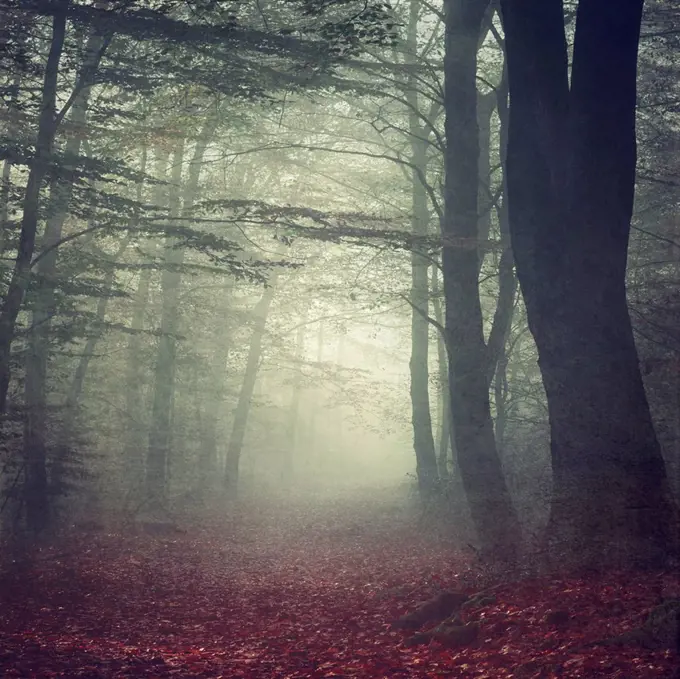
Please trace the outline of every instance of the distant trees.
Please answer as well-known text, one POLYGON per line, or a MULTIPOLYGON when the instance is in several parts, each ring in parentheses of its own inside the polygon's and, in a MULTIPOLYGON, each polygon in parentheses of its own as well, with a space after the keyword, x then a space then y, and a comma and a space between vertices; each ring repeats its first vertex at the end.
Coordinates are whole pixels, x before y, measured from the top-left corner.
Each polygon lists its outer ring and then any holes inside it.
POLYGON ((654 565, 662 562, 673 547, 674 508, 643 385, 627 304, 625 286, 628 242, 634 195, 636 155, 635 121, 637 56, 643 0, 627 2, 581 0, 578 4, 570 79, 562 2, 554 0, 533 4, 502 0, 510 92, 510 122, 507 159, 510 220, 513 249, 531 331, 536 341, 550 415, 553 494, 547 538, 554 557, 592 566, 654 565))
POLYGON ((15 495, 31 529, 37 534, 48 526, 63 474, 64 460, 97 343, 109 326, 107 300, 127 295, 120 272, 131 271, 137 290, 129 325, 117 323, 129 335, 126 404, 132 426, 126 429, 126 461, 129 479, 146 478, 146 492, 162 497, 166 488, 173 436, 180 297, 188 250, 214 263, 220 275, 264 279, 255 257, 235 255, 244 249, 233 240, 196 225, 192 208, 199 195, 199 176, 204 155, 218 125, 231 125, 229 106, 264 100, 277 91, 318 86, 334 60, 367 44, 389 44, 388 7, 382 3, 297 2, 271 8, 267 17, 257 3, 240 5, 237 12, 206 2, 94 4, 63 0, 52 3, 18 3, 1 0, 3 23, 0 87, 10 106, 3 110, 1 146, 2 184, 0 192, 4 261, 14 261, 9 269, 3 264, 3 299, 0 311, 0 415, 6 415, 11 384, 22 388, 11 392, 11 411, 23 421, 23 461, 16 461, 15 495), (154 312, 155 271, 160 271, 160 318, 156 329, 144 318, 154 312), (157 333, 157 351, 150 361, 138 354, 149 349, 139 336, 157 333), (153 205, 145 201, 144 183, 155 187, 153 205), (226 111, 204 104, 222 97, 226 111), (64 357, 82 349, 74 366, 64 357), (139 453, 147 433, 148 455, 139 453), (150 385, 146 368, 155 365, 150 385), (82 299, 97 301, 93 311, 82 299), (147 172, 152 162, 160 172, 147 172), (23 311, 31 312, 25 327, 23 311))
POLYGON ((442 7, 415 0, 394 8, 382 2, 320 0, 227 5, 205 1, 97 3, 61 0, 46 4, 0 0, 0 94, 0 223, 0 407, 5 413, 0 453, 2 491, 36 533, 46 528, 68 476, 96 468, 107 483, 91 483, 93 502, 109 494, 132 512, 153 498, 159 506, 181 493, 206 503, 255 469, 277 487, 303 469, 302 459, 339 472, 350 441, 391 431, 405 460, 413 447, 421 497, 431 499, 441 487, 463 489, 484 555, 512 560, 521 539, 515 504, 524 515, 540 502, 533 480, 549 497, 548 425, 552 430, 553 498, 549 531, 555 547, 597 561, 630 559, 635 547, 652 563, 668 546, 668 521, 673 511, 637 365, 633 332, 644 352, 644 371, 667 454, 679 438, 675 344, 676 302, 675 157, 664 148, 677 141, 670 45, 675 40, 667 3, 650 1, 643 98, 644 190, 638 205, 635 262, 627 271, 634 290, 635 326, 628 317, 624 287, 635 156, 633 121, 636 29, 640 3, 580 1, 570 86, 564 16, 559 0, 547 0, 529 9, 516 0, 504 0, 506 37, 496 2, 445 0, 442 7), (548 400, 548 413, 526 315, 538 348, 548 400), (370 346, 383 325, 389 347, 370 346), (321 327, 312 353, 306 326, 321 327), (526 305, 517 296, 513 249, 526 305), (448 447, 453 448, 453 476, 448 480, 448 447))

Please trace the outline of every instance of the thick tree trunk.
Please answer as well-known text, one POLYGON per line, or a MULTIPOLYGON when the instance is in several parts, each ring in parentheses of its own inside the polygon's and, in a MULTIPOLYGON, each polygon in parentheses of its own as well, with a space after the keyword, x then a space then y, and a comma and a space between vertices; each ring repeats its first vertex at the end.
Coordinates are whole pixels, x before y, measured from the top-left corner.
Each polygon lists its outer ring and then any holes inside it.
POLYGON ((511 97, 508 161, 509 208, 513 247, 530 327, 536 341, 549 409, 553 474, 553 496, 547 536, 552 555, 561 562, 599 568, 659 565, 673 546, 671 532, 674 509, 643 386, 626 299, 625 281, 628 238, 633 205, 636 156, 635 127, 636 67, 642 0, 621 3, 614 0, 581 0, 578 9, 571 80, 569 84, 562 4, 559 0, 541 2, 539 11, 512 0, 502 1, 511 97))
MULTIPOLYGON (((70 0, 57 0, 52 24, 52 38, 45 69, 35 154, 31 164, 23 202, 23 212, 18 251, 8 289, 0 314, 0 414, 4 414, 11 375, 11 348, 14 337, 16 320, 29 284, 39 216, 39 207, 42 184, 50 162, 57 127, 56 114, 56 99, 60 61, 66 33, 66 14, 70 0)), ((37 500, 42 491, 39 487, 33 488, 34 482, 29 480, 27 492, 36 498, 38 505, 31 515, 36 522, 34 527, 39 531, 46 518, 46 500, 37 500), (39 518, 38 514, 45 514, 44 519, 39 518)), ((27 474, 36 465, 41 466, 40 458, 45 451, 36 450, 30 454, 27 464, 27 474)), ((35 484, 43 484, 43 474, 35 476, 35 484)))
MULTIPOLYGON (((416 460, 416 471, 421 498, 426 500, 436 496, 439 484, 439 479, 433 433, 429 389, 429 325, 428 321, 429 305, 428 259, 418 252, 416 244, 411 254, 411 281, 410 302, 412 307, 411 320, 410 392, 412 412, 413 443, 416 460)), ((418 82, 411 74, 408 79, 405 97, 409 105, 408 113, 412 171, 411 181, 412 193, 411 220, 412 234, 417 238, 428 236, 429 218, 428 202, 424 183, 427 172, 428 133, 419 120, 418 82)), ((418 19, 422 5, 416 0, 411 0, 405 55, 405 62, 414 65, 418 62, 418 19)))
POLYGON ((226 490, 230 495, 235 496, 238 485, 239 467, 241 454, 246 432, 251 402, 257 378, 260 362, 262 346, 268 313, 275 294, 277 275, 275 271, 270 277, 269 284, 254 309, 254 323, 242 386, 234 413, 233 426, 226 457, 224 483, 226 490))
POLYGON ((520 537, 519 522, 509 494, 496 448, 489 402, 489 371, 478 285, 479 260, 478 239, 479 143, 478 139, 476 75, 478 40, 488 1, 445 0, 446 41, 445 60, 445 127, 446 137, 443 235, 444 241, 442 259, 446 305, 446 329, 448 341, 451 405, 459 467, 475 528, 485 557, 510 561, 514 560, 520 537))

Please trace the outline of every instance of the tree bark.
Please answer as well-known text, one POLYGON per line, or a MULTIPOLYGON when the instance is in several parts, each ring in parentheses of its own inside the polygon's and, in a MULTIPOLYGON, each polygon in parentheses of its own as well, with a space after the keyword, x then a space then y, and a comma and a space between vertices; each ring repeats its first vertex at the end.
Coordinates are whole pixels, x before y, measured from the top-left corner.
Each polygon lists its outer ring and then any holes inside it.
POLYGON ((235 496, 237 491, 240 459, 246 432, 250 407, 259 369, 263 340, 268 313, 276 290, 277 273, 275 271, 270 277, 269 283, 254 309, 254 323, 242 386, 234 413, 233 426, 226 457, 224 482, 225 488, 230 495, 235 496))
POLYGON ((547 0, 533 7, 515 0, 502 0, 511 99, 507 165, 512 244, 530 328, 536 342, 548 402, 553 473, 553 496, 546 538, 551 554, 562 562, 594 568, 659 565, 675 546, 672 537, 674 508, 639 369, 637 354, 627 304, 625 284, 628 239, 633 205, 636 156, 635 121, 637 52, 643 0, 581 0, 578 7, 570 88, 562 2, 547 0))
POLYGON ((520 538, 520 526, 505 480, 495 444, 489 399, 488 354, 483 332, 483 323, 478 284, 479 260, 478 231, 479 155, 476 76, 478 43, 482 20, 489 1, 445 0, 445 130, 446 136, 443 234, 444 238, 442 262, 446 303, 446 328, 449 353, 449 372, 452 415, 461 477, 484 558, 514 561, 520 538))
MULTIPOLYGON (((42 184, 50 163, 57 126, 56 115, 56 98, 58 83, 59 67, 66 34, 66 17, 69 0, 57 0, 53 17, 51 44, 45 68, 35 153, 31 164, 23 202, 23 211, 18 250, 11 278, 0 314, 0 415, 6 413, 8 389, 11 377, 11 348, 14 337, 16 321, 31 277, 31 264, 34 251, 39 215, 39 207, 42 184)), ((42 501, 36 497, 42 492, 38 486, 43 485, 43 475, 35 468, 35 482, 37 486, 33 490, 33 482, 29 482, 28 494, 36 496, 35 513, 32 509, 29 522, 35 520, 35 528, 40 530, 43 520, 38 515, 46 514, 46 498, 42 501)), ((42 451, 36 450, 27 461, 27 473, 32 473, 34 465, 41 466, 42 451)))

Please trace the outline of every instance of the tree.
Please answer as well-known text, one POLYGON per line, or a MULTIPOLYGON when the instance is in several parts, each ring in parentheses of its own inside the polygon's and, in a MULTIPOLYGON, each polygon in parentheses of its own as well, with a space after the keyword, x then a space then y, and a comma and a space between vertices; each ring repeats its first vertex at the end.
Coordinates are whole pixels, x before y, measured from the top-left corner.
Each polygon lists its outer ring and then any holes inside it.
POLYGON ((224 485, 227 491, 233 495, 237 492, 240 459, 254 390, 261 358, 262 346, 269 310, 275 294, 278 276, 275 270, 271 276, 267 285, 253 311, 253 328, 243 380, 234 414, 233 426, 226 455, 224 479, 224 485))
POLYGON ((673 504, 641 377, 627 304, 625 283, 628 241, 633 207, 636 157, 635 117, 637 56, 643 1, 579 0, 570 77, 562 0, 528 3, 515 0, 502 0, 510 96, 510 118, 507 156, 510 229, 518 276, 525 301, 530 328, 537 345, 550 416, 553 493, 547 539, 552 554, 594 567, 659 564, 672 546, 673 504))
MULTIPOLYGON (((14 338, 15 325, 31 276, 31 267, 39 219, 39 203, 42 183, 48 171, 59 120, 56 111, 59 66, 65 41, 68 0, 59 0, 55 5, 52 23, 52 36, 44 73, 35 152, 24 195, 20 238, 18 250, 8 289, 0 313, 0 414, 4 413, 11 374, 10 365, 12 343, 14 338)), ((40 467, 41 452, 36 452, 37 459, 27 460, 27 468, 40 467)), ((41 475, 36 471, 35 480, 37 490, 42 487, 41 475)), ((66 107, 59 114, 63 117, 66 107)), ((39 506, 35 511, 42 512, 39 506)))
POLYGON ((446 304, 445 323, 449 356, 449 385, 458 464, 474 524, 485 556, 510 561, 514 560, 520 537, 520 527, 507 486, 496 447, 489 400, 490 368, 490 347, 485 342, 478 283, 480 255, 478 241, 479 189, 479 132, 477 118, 477 55, 482 23, 489 4, 487 0, 446 0, 445 5, 446 37, 444 102, 446 114, 445 127, 446 135, 442 266, 446 304))
MULTIPOLYGON (((428 367, 429 345, 429 289, 428 276, 429 260, 415 246, 411 254, 411 280, 410 303, 412 307, 411 329, 410 384, 414 449, 416 458, 416 470, 421 496, 425 499, 431 499, 438 488, 439 476, 432 427, 429 391, 429 371, 428 367)), ((412 233, 417 238, 427 237, 429 228, 429 208, 426 188, 428 155, 432 126, 426 113, 420 113, 418 87, 414 67, 418 60, 418 24, 421 8, 419 0, 411 0, 405 48, 405 60, 411 67, 405 86, 404 97, 408 107, 408 131, 411 149, 411 215, 412 233), (425 123, 421 122, 421 117, 426 118, 425 123)), ((430 105, 431 110, 439 107, 439 101, 430 105)))

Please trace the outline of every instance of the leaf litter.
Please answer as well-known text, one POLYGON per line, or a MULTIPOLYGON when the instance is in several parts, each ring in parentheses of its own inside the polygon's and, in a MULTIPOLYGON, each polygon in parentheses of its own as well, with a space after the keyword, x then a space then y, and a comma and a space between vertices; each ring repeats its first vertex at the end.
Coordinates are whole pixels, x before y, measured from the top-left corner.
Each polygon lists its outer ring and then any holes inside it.
POLYGON ((445 590, 470 596, 486 588, 468 553, 450 542, 431 538, 414 523, 377 520, 355 508, 355 516, 339 515, 336 521, 316 521, 279 509, 251 517, 245 509, 232 521, 164 539, 113 531, 96 533, 72 531, 58 542, 38 549, 33 558, 5 569, 0 580, 0 676, 25 679, 186 678, 301 679, 307 677, 385 678, 432 677, 546 679, 553 677, 669 678, 679 662, 674 650, 622 644, 592 645, 641 626, 658 601, 660 592, 680 597, 677 576, 671 573, 614 573, 576 577, 498 577, 491 597, 475 598, 476 605, 460 609, 455 624, 477 630, 473 640, 463 646, 450 645, 438 630, 415 634, 396 623, 445 590))

